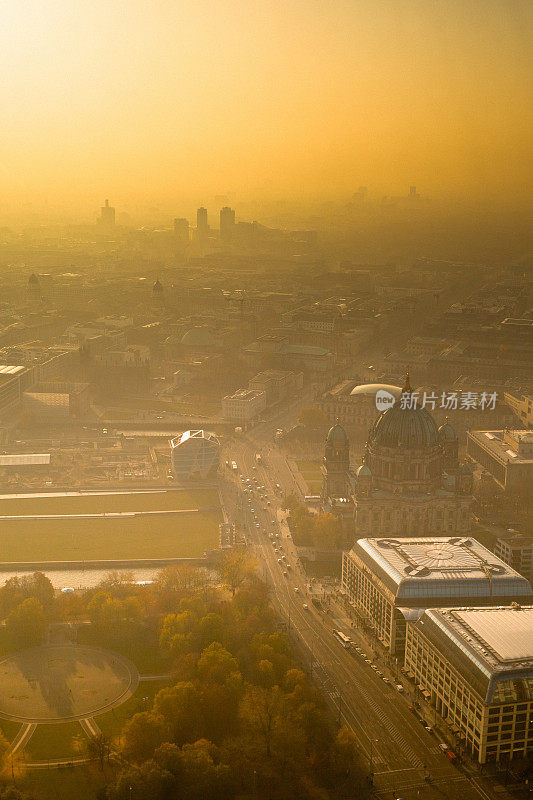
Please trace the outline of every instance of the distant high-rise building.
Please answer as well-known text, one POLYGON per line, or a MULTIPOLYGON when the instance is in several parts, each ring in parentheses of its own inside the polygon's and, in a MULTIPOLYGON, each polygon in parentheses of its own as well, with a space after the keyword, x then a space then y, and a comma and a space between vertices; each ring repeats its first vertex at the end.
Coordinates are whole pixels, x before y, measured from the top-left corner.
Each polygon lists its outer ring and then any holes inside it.
POLYGON ((109 227, 115 225, 115 208, 110 206, 109 205, 109 201, 107 198, 105 201, 105 206, 101 208, 101 212, 99 220, 99 224, 109 227))
POLYGON ((200 207, 197 211, 197 232, 198 238, 203 239, 207 239, 209 230, 207 209, 204 207, 200 207))
POLYGON ((359 205, 365 205, 368 199, 368 190, 366 186, 360 186, 357 191, 353 194, 352 198, 353 202, 359 205))
POLYGON ((173 223, 174 231, 176 237, 180 242, 187 243, 189 240, 189 223, 187 219, 183 218, 175 218, 173 223))
POLYGON ((412 199, 417 199, 419 198, 419 194, 417 192, 417 187, 413 185, 412 184, 409 188, 409 198, 412 199))
POLYGON ((235 226, 235 211, 226 205, 220 212, 220 238, 226 241, 232 240, 235 226))

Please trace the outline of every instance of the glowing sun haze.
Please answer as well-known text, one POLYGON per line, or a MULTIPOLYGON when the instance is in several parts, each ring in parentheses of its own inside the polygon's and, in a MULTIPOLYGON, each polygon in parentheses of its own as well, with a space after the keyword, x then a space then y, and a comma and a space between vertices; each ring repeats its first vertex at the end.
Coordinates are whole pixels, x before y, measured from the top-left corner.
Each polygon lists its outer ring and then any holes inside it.
POLYGON ((177 198, 201 198, 217 192, 232 192, 242 197, 333 196, 366 185, 387 193, 405 192, 410 182, 434 196, 456 193, 521 201, 533 175, 531 153, 533 49, 533 2, 523 0, 3 0, 0 40, 2 118, 0 163, 3 203, 53 203, 88 209, 109 195, 117 205, 148 202, 171 203, 177 198))

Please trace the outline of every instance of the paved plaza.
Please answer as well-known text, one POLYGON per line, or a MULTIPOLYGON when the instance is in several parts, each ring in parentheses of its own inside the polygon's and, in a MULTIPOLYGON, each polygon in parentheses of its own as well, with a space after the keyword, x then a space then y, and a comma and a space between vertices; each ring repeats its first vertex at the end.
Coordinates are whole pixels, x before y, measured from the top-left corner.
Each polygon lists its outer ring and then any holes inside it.
POLYGON ((137 670, 131 662, 119 655, 96 647, 69 645, 51 645, 24 650, 0 660, 0 717, 23 722, 53 723, 92 717, 124 702, 137 688, 139 677, 137 670))

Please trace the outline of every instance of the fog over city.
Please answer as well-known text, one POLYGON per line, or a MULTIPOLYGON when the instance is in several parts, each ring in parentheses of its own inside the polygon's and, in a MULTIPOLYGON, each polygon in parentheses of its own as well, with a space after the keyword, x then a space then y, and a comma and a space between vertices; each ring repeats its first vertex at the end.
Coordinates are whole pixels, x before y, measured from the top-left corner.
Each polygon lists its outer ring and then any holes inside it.
POLYGON ((6 0, 1 6, 0 291, 0 800, 527 800, 533 779, 533 304, 532 149, 533 5, 527 0, 240 0, 118 1, 6 0))

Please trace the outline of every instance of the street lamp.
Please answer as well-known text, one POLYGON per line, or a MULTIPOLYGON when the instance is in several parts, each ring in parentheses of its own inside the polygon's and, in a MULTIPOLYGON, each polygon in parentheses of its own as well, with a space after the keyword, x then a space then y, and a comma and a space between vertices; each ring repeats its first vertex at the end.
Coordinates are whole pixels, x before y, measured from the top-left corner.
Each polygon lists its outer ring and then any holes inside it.
POLYGON ((371 786, 373 783, 373 745, 379 741, 378 739, 370 739, 369 768, 369 775, 371 786))

